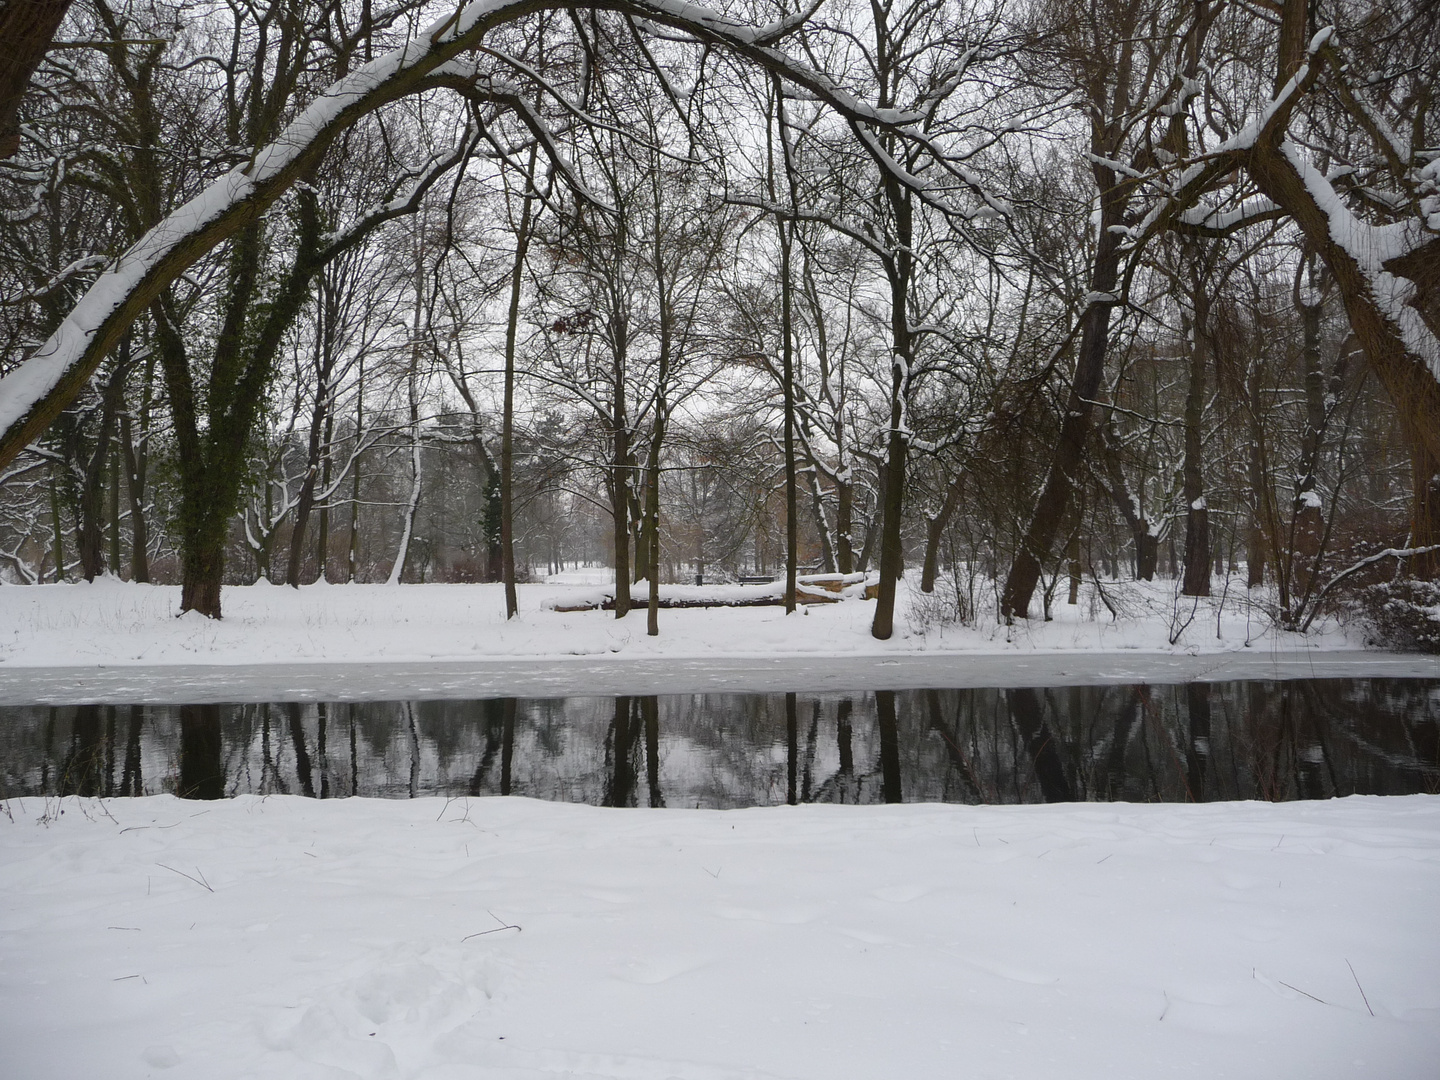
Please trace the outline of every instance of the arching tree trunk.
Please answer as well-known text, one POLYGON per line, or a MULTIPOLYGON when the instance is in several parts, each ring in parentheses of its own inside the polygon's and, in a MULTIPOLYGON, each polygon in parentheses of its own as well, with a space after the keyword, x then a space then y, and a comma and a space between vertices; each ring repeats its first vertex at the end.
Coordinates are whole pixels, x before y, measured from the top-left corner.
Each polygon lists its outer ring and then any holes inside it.
MULTIPOLYGON (((1380 262, 1381 244, 1375 227, 1355 217, 1325 175, 1287 138, 1286 126, 1299 94, 1291 94, 1283 107, 1275 110, 1242 161, 1259 191, 1273 201, 1299 228, 1310 250, 1324 262, 1342 298, 1352 330, 1371 367, 1396 406, 1403 434, 1409 443, 1412 466, 1410 546, 1421 547, 1440 543, 1440 381, 1422 355, 1440 348, 1440 241, 1419 227, 1410 231, 1419 238, 1410 248, 1380 262)), ((1310 8, 1304 0, 1284 0, 1275 86, 1277 94, 1292 76, 1300 76, 1299 86, 1308 91, 1324 68, 1324 58, 1307 50, 1310 8)), ((1425 578, 1440 577, 1440 551, 1410 558, 1410 573, 1425 578)), ((1347 101, 1346 71, 1339 69, 1335 74, 1341 102, 1347 101)), ((1391 168, 1399 170, 1405 162, 1393 162, 1391 168)))

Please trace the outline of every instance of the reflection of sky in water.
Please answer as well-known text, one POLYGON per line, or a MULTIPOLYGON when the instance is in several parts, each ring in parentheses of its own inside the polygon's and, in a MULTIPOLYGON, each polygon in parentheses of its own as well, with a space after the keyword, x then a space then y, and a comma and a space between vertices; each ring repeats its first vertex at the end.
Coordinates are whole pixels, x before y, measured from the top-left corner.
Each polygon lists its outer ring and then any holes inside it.
POLYGON ((1356 793, 1392 794, 1440 791, 1440 682, 1394 679, 1053 688, 1038 690, 945 690, 842 694, 720 694, 649 697, 193 706, 84 706, 0 708, 0 795, 185 793, 198 797, 252 793, 383 796, 512 794, 596 804, 725 807, 800 802, 877 803, 887 801, 1032 802, 1072 799, 1146 801, 1321 798, 1356 793))

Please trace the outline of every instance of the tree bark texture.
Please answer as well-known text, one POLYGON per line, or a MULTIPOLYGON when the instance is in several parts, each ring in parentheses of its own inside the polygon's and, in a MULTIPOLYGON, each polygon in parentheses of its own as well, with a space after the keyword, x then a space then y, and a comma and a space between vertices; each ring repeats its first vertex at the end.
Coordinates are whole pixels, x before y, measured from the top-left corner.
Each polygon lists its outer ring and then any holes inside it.
POLYGON ((795 442, 795 407, 792 320, 791 245, 792 231, 782 220, 778 225, 781 254, 781 314, 782 364, 786 518, 786 562, 785 609, 788 615, 796 610, 796 586, 798 570, 798 501, 795 442))
POLYGON ((122 412, 119 417, 121 446, 131 518, 131 580, 147 584, 150 579, 148 556, 148 531, 144 509, 144 495, 148 456, 148 447, 144 446, 137 448, 133 436, 132 420, 128 412, 122 412))
POLYGON ((1203 425, 1208 355, 1208 298, 1205 294, 1205 285, 1202 281, 1193 292, 1193 321, 1182 317, 1182 326, 1189 330, 1189 374, 1184 415, 1184 449, 1182 469, 1182 491, 1186 509, 1186 530, 1182 595, 1198 597, 1210 595, 1211 567, 1208 510, 1205 499, 1202 465, 1203 445, 1203 425))
POLYGON ((939 553, 944 531, 959 506, 964 487, 964 472, 956 475, 947 486, 945 498, 939 511, 927 519, 927 534, 920 588, 923 593, 932 593, 938 576, 939 553))
POLYGON ((0 160, 7 159, 17 154, 21 140, 19 116, 21 104, 32 77, 42 61, 70 5, 70 0, 6 0, 0 7, 0 160))
POLYGON ((102 395, 101 416, 95 443, 82 467, 78 522, 78 552, 85 581, 92 581, 106 571, 104 526, 105 464, 110 455, 112 438, 117 416, 122 403, 125 380, 128 369, 128 350, 122 348, 122 355, 111 372, 102 395))
POLYGON ((523 200, 511 277, 506 329, 500 473, 500 546, 501 570, 504 583, 507 620, 518 615, 518 599, 514 557, 513 498, 515 361, 523 272, 530 239, 532 204, 530 185, 533 177, 536 153, 532 146, 526 177, 526 190, 523 200))
POLYGON ((329 407, 326 397, 326 388, 323 382, 317 389, 318 400, 311 421, 307 445, 307 467, 295 507, 286 572, 286 583, 294 588, 299 588, 306 534, 313 509, 325 428, 329 407))
POLYGON ((1040 576, 1043 558, 1048 557, 1053 549, 1083 465, 1093 403, 1099 392, 1108 344, 1108 331, 1120 260, 1119 240, 1110 227, 1120 225, 1125 202, 1116 185, 1102 185, 1101 224, 1091 275, 1091 300, 1084 314, 1076 366, 1059 435, 1047 474, 1019 547, 1012 560, 1001 599, 1001 617, 1008 619, 1028 617, 1029 605, 1040 576))

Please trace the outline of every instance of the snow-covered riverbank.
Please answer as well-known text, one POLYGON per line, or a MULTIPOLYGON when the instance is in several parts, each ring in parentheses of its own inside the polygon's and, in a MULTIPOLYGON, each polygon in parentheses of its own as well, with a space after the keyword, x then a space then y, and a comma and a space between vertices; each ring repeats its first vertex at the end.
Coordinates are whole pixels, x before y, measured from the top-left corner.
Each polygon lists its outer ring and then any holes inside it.
POLYGON ((1440 675, 1440 661, 1427 657, 1398 658, 1364 651, 1361 630, 1330 626, 1306 636, 1278 632, 1243 592, 1178 606, 1167 585, 1128 583, 1110 598, 1125 609, 1117 621, 1087 591, 1075 607, 1057 602, 1054 622, 970 628, 935 620, 932 599, 901 591, 896 636, 881 643, 868 634, 874 603, 858 600, 807 607, 788 617, 779 607, 662 610, 660 636, 647 637, 643 612, 618 621, 608 611, 556 611, 596 588, 583 580, 522 586, 520 618, 506 622, 499 585, 311 586, 298 590, 269 585, 225 589, 223 621, 177 615, 179 588, 118 583, 0 588, 0 701, 250 699, 279 690, 297 697, 445 696, 595 692, 684 692, 711 689, 854 689, 873 686, 1002 685, 1341 674, 1440 675))
POLYGON ((713 690, 847 690, 886 687, 1058 685, 1067 683, 1379 675, 1440 677, 1440 659, 1366 652, 1360 632, 1333 625, 1306 636, 1278 632, 1244 591, 1180 605, 1167 584, 1127 583, 1109 595, 1124 615, 1115 621, 1087 585, 1077 606, 1056 603, 1054 622, 1033 621, 1010 629, 989 622, 972 629, 935 619, 935 600, 901 589, 896 635, 884 643, 869 636, 873 604, 862 600, 806 607, 791 616, 774 607, 662 610, 660 636, 647 637, 643 612, 617 621, 609 611, 555 611, 597 592, 592 573, 520 587, 521 616, 506 622, 499 585, 311 586, 297 590, 269 585, 225 589, 223 621, 177 615, 179 588, 118 583, 0 588, 0 704, 36 702, 422 698, 591 693, 677 693, 713 690))
POLYGON ((1440 947, 1440 797, 1420 796, 1275 805, 982 807, 801 807, 719 812, 606 810, 512 799, 323 802, 282 797, 203 804, 163 797, 105 802, 11 800, 0 824, 0 1050, 9 1079, 183 1077, 667 1078, 1056 1078, 1255 1077, 1420 1080, 1440 1057, 1440 947))

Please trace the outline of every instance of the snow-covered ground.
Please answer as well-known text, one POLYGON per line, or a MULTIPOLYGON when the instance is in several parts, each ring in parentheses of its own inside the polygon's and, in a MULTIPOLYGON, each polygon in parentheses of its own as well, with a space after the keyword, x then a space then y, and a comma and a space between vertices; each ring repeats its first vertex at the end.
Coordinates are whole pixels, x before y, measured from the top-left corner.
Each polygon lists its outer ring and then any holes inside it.
POLYGON ((1054 622, 1033 620, 1009 629, 984 620, 974 629, 938 619, 935 600, 900 589, 895 636, 882 643, 869 634, 875 604, 863 600, 808 606, 789 616, 779 607, 673 609, 660 611, 660 636, 648 638, 643 611, 617 621, 611 612, 554 610, 596 594, 595 570, 561 581, 520 587, 521 616, 506 622, 500 585, 315 585, 296 590, 272 584, 225 589, 223 621, 190 614, 178 618, 179 588, 104 581, 90 584, 0 587, 0 701, 157 700, 431 697, 623 692, 685 692, 718 689, 811 690, 952 685, 1038 685, 1091 681, 1151 681, 1309 675, 1440 675, 1440 662, 1432 657, 1395 657, 1365 651, 1360 630, 1328 624, 1305 636, 1279 632, 1242 587, 1205 601, 1177 600, 1169 583, 1106 586, 1122 617, 1114 620, 1087 583, 1077 606, 1056 602, 1054 622))
POLYGON ((673 609, 660 612, 660 635, 648 638, 643 612, 618 621, 612 612, 553 610, 598 594, 594 583, 547 583, 520 586, 521 617, 506 622, 500 585, 315 585, 297 589, 267 584, 223 590, 224 619, 215 622, 192 613, 179 617, 179 587, 139 585, 105 579, 89 584, 0 587, 0 657, 8 666, 265 662, 466 660, 484 657, 659 656, 891 655, 922 652, 1158 650, 1218 652, 1252 648, 1356 648, 1360 642, 1333 626, 1308 636, 1281 633, 1235 589, 1226 599, 1175 600, 1169 583, 1126 582, 1114 588, 1125 607, 1118 621, 1094 601, 1090 585, 1076 607, 1057 601, 1053 623, 1034 620, 1008 630, 991 619, 976 629, 939 622, 929 597, 915 596, 902 584, 893 639, 880 643, 868 633, 875 603, 862 600, 807 606, 787 617, 782 607, 673 609), (1172 621, 1189 622, 1172 646, 1172 621))
POLYGON ((510 799, 323 802, 283 797, 200 804, 164 797, 104 802, 10 800, 0 826, 0 1071, 9 1080, 246 1077, 715 1080, 934 1078, 1259 1078, 1407 1080, 1433 1077, 1440 1054, 1440 797, 1422 796, 1293 804, 819 807, 723 811, 620 811, 510 799))
MULTIPOLYGON (((510 799, 382 801, 247 797, 211 804, 159 797, 110 801, 8 800, 0 817, 0 1077, 194 1077, 742 1080, 879 1078, 1432 1077, 1440 1054, 1440 796, 1284 804, 808 807, 716 812, 611 810, 510 799)), ((967 629, 937 618, 932 601, 902 591, 895 638, 878 643, 868 633, 873 604, 662 611, 660 638, 647 638, 642 612, 618 622, 607 611, 557 612, 601 583, 589 572, 521 590, 522 617, 506 623, 499 586, 260 586, 225 590, 223 622, 177 615, 179 589, 118 584, 0 588, 0 702, 338 699, 750 689, 812 690, 1352 674, 1440 676, 1436 658, 1372 654, 1340 626, 1304 638, 1277 633, 1243 592, 1182 608, 1164 585, 1114 589, 1115 621, 1090 589, 1049 623, 967 629)))

